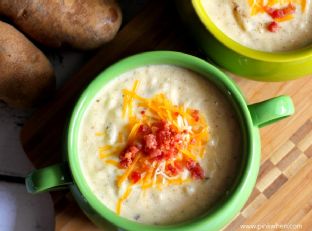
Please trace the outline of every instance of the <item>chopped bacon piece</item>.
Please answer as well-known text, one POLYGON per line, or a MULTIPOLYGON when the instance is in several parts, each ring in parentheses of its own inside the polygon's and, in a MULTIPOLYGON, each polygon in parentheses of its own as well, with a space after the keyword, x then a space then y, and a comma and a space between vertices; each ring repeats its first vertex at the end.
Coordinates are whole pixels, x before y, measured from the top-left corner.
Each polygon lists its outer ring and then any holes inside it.
POLYGON ((156 136, 153 134, 149 134, 144 136, 145 147, 148 149, 156 149, 158 144, 157 143, 156 136))
POLYGON ((157 142, 162 146, 166 146, 170 145, 171 136, 171 132, 168 130, 159 130, 156 135, 157 137, 157 142))
POLYGON ((273 21, 274 22, 269 23, 267 27, 270 32, 274 32, 273 33, 278 31, 280 27, 279 27, 278 23, 277 23, 273 21))
POLYGON ((193 169, 196 164, 196 162, 191 159, 188 159, 186 162, 186 167, 189 171, 190 169, 191 171, 192 167, 193 169))
MULTIPOLYGON (((180 142, 181 141, 183 137, 181 133, 176 133, 175 131, 174 135, 174 139, 176 142, 180 142)), ((188 132, 189 131, 185 130, 183 131, 183 135, 188 134, 188 132)))
POLYGON ((200 121, 199 120, 199 110, 193 110, 191 114, 191 115, 196 122, 200 121))
POLYGON ((137 141, 134 142, 134 146, 136 146, 140 151, 142 149, 143 145, 141 142, 137 141))
POLYGON ((266 11, 273 19, 282 18, 286 16, 294 13, 296 9, 296 8, 293 4, 289 4, 287 7, 280 9, 275 9, 268 7, 265 8, 266 11))
POLYGON ((270 14, 273 19, 279 18, 283 18, 285 15, 283 10, 281 9, 275 9, 277 10, 273 10, 271 14, 270 14))
POLYGON ((152 158, 154 158, 162 156, 162 154, 161 150, 157 149, 153 149, 155 150, 151 150, 149 153, 149 156, 152 158))
POLYGON ((179 172, 177 168, 171 164, 168 164, 166 167, 166 171, 169 176, 176 176, 179 172))
POLYGON ((133 154, 135 154, 139 151, 138 147, 137 147, 134 145, 133 145, 129 147, 129 151, 133 154))
POLYGON ((196 165, 191 172, 193 178, 198 179, 204 179, 205 175, 204 176, 204 172, 202 168, 199 163, 196 163, 196 165))
POLYGON ((264 11, 271 16, 272 14, 275 9, 267 6, 263 6, 264 11))
POLYGON ((163 121, 153 123, 150 128, 148 125, 141 125, 139 129, 142 134, 143 132, 142 140, 143 140, 141 149, 144 150, 145 154, 152 158, 153 160, 160 161, 164 159, 168 160, 169 159, 177 155, 179 152, 177 148, 183 144, 183 137, 184 133, 178 132, 173 125, 172 126, 169 122, 163 121))
MULTIPOLYGON (((165 156, 164 156, 163 152, 160 152, 160 155, 158 155, 154 157, 152 159, 158 162, 162 161, 163 160, 165 156)), ((158 152, 156 153, 158 154, 158 152)))
POLYGON ((144 124, 141 124, 138 130, 139 132, 140 133, 147 134, 151 132, 151 128, 148 126, 144 124))
POLYGON ((296 10, 296 6, 290 3, 288 6, 283 9, 283 11, 285 15, 294 14, 296 10))
POLYGON ((149 170, 151 168, 151 164, 148 160, 144 160, 143 164, 141 165, 141 169, 140 169, 143 173, 145 170, 145 172, 149 170))
POLYGON ((182 171, 184 167, 183 166, 183 162, 180 160, 175 160, 174 162, 174 166, 175 166, 177 170, 178 168, 178 171, 182 171))
POLYGON ((130 178, 130 180, 133 181, 131 182, 135 184, 136 183, 141 179, 141 173, 136 171, 135 171, 131 173, 130 178))
POLYGON ((178 150, 173 146, 170 147, 164 151, 164 159, 168 160, 174 157, 178 152, 178 150))
POLYGON ((186 168, 191 172, 191 174, 194 179, 204 179, 204 172, 199 163, 197 163, 194 161, 190 159, 191 160, 187 160, 186 164, 186 168))
POLYGON ((133 145, 132 145, 125 149, 125 151, 121 153, 119 157, 120 161, 120 167, 123 168, 127 168, 131 165, 133 161, 136 156, 136 155, 139 151, 139 148, 137 146, 133 145))

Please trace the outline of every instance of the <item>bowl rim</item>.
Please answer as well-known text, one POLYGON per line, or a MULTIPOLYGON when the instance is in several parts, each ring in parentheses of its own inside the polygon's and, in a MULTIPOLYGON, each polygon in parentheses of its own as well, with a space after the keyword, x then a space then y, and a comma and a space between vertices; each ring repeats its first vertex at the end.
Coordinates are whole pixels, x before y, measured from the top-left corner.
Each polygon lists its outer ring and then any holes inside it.
POLYGON ((228 36, 217 27, 210 18, 203 7, 202 0, 191 0, 192 5, 196 13, 200 20, 208 31, 220 42, 225 46, 230 49, 237 53, 252 59, 270 62, 285 62, 298 61, 296 60, 311 58, 312 56, 312 44, 306 47, 301 48, 289 51, 279 52, 268 52, 252 49, 245 46, 235 41, 228 36))
POLYGON ((201 230, 208 226, 212 230, 222 227, 234 217, 244 205, 250 195, 255 184, 260 163, 260 144, 258 128, 254 126, 248 107, 244 98, 239 89, 230 78, 226 76, 223 72, 205 61, 199 58, 179 52, 167 51, 153 51, 139 54, 126 58, 112 65, 106 69, 95 78, 83 92, 76 104, 70 119, 67 137, 67 155, 74 182, 80 192, 90 206, 103 218, 120 227, 128 230, 145 231, 143 230, 156 231, 160 230, 181 231, 201 230), (244 125, 246 144, 245 143, 246 156, 241 170, 240 177, 235 186, 231 194, 213 211, 187 222, 174 225, 160 226, 142 224, 129 220, 118 215, 107 207, 94 195, 85 178, 83 175, 78 156, 78 135, 82 119, 87 109, 95 98, 97 94, 103 87, 108 82, 121 74, 134 69, 138 67, 159 64, 175 65, 183 67, 204 75, 218 76, 219 81, 228 90, 228 94, 235 100, 241 114, 244 125))

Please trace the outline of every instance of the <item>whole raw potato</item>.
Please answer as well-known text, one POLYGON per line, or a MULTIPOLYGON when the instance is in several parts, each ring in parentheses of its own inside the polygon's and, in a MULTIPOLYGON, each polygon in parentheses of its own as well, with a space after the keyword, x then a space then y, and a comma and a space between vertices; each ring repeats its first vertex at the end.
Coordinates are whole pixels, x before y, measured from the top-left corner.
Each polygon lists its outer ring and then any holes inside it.
POLYGON ((40 50, 35 47, 24 35, 8 24, 0 21, 0 99, 11 106, 20 107, 29 107, 41 101, 45 98, 51 95, 51 93, 54 89, 55 85, 55 79, 53 69, 49 61, 40 50))
POLYGON ((119 29, 121 22, 121 11, 117 4, 114 0, 0 0, 0 13, 13 21, 19 29, 35 40, 45 45, 52 47, 59 47, 66 44, 79 49, 91 49, 96 48, 113 39, 119 29))

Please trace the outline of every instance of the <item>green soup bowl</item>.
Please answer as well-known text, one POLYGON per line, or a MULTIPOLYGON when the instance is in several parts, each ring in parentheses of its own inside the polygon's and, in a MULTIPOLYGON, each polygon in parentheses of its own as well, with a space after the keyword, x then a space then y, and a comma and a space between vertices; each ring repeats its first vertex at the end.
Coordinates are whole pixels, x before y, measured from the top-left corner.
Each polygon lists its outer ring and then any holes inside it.
POLYGON ((291 51, 283 52, 265 52, 251 49, 240 44, 231 39, 225 34, 215 25, 207 14, 202 4, 202 0, 176 0, 176 5, 179 11, 182 20, 189 30, 195 41, 203 51, 206 54, 211 58, 211 60, 220 66, 238 75, 251 79, 259 81, 283 81, 295 79, 312 74, 312 44, 307 47, 291 51))
POLYGON ((265 126, 289 116, 294 113, 292 101, 288 96, 281 96, 254 104, 248 105, 239 89, 231 79, 218 69, 205 61, 196 57, 181 53, 168 51, 157 51, 139 54, 122 60, 111 66, 98 75, 84 91, 75 106, 67 130, 67 137, 64 141, 66 149, 63 163, 32 171, 26 178, 27 190, 31 193, 35 193, 65 188, 69 188, 80 207, 91 220, 100 227, 105 228, 108 223, 125 230, 138 231, 195 231, 218 230, 228 223, 240 210, 246 202, 252 191, 256 181, 260 163, 260 147, 259 127, 265 126), (90 188, 82 172, 78 152, 78 136, 82 120, 86 110, 97 94, 108 82, 124 73, 139 67, 160 64, 174 65, 197 72, 221 90, 231 103, 237 114, 238 120, 241 127, 243 144, 242 151, 242 161, 240 165, 240 170, 230 190, 208 211, 192 220, 182 223, 164 226, 140 224, 117 215, 114 211, 107 208, 94 194, 90 188))

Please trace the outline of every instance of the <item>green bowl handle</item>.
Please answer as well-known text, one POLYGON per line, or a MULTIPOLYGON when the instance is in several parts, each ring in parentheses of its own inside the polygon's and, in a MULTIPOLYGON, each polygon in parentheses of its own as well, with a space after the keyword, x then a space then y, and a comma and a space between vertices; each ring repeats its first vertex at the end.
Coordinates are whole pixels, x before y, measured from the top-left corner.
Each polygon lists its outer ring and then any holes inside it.
POLYGON ((41 192, 57 190, 67 188, 73 181, 70 173, 69 168, 67 163, 61 163, 37 170, 34 170, 27 175, 25 179, 26 187, 28 192, 31 193, 37 193, 41 192))
POLYGON ((250 105, 248 107, 251 114, 254 125, 261 127, 274 123, 291 115, 294 114, 294 106, 292 101, 290 97, 288 96, 280 96, 268 100, 250 105))

